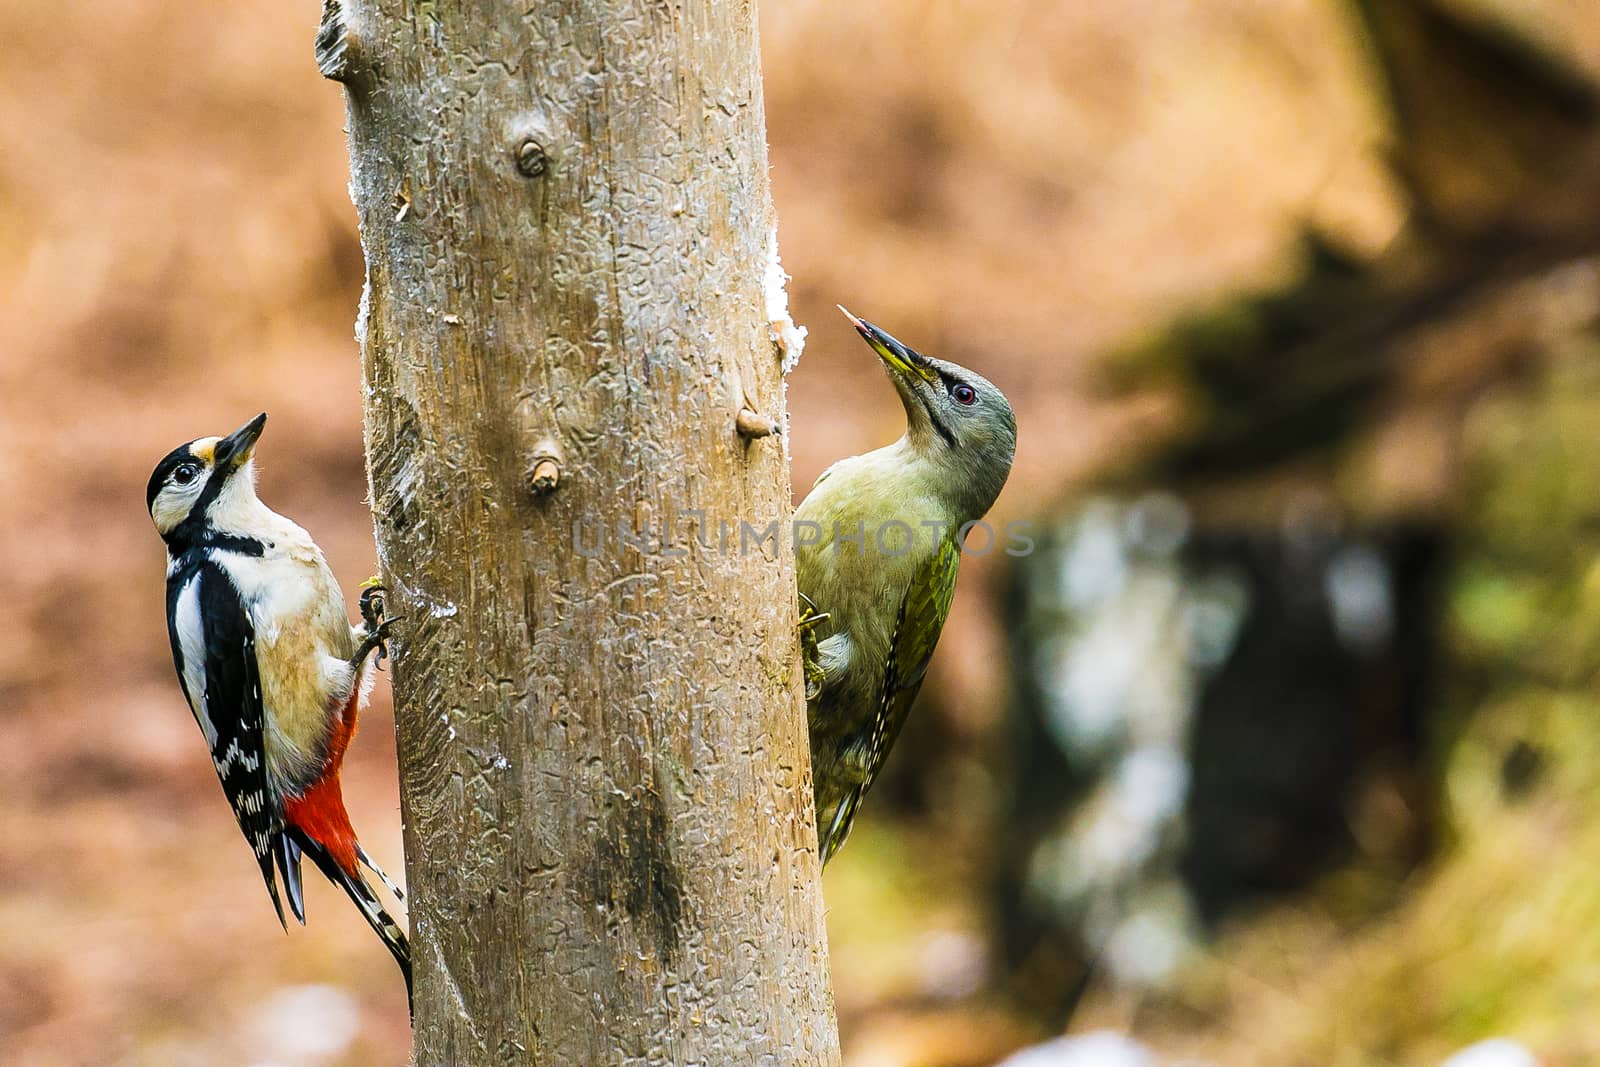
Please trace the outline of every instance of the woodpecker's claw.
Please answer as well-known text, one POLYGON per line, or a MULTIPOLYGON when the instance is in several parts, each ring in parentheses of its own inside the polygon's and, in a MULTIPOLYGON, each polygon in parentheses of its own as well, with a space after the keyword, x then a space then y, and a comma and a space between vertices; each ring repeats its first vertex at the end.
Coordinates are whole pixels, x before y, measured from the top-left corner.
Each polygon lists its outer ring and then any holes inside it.
POLYGON ((352 659, 352 663, 359 667, 369 655, 376 651, 375 665, 381 670, 383 661, 388 657, 388 641, 395 623, 402 621, 401 617, 386 617, 374 627, 370 627, 358 648, 356 654, 352 659))
POLYGON ((802 631, 812 629, 819 623, 830 617, 828 613, 818 611, 815 602, 803 592, 798 594, 801 604, 799 625, 802 631))
POLYGON ((387 641, 393 624, 400 619, 386 616, 386 589, 377 577, 372 577, 362 584, 362 591, 359 601, 359 609, 367 631, 352 661, 358 668, 375 649, 376 654, 375 666, 382 671, 382 663, 389 655, 387 641))
POLYGON ((801 606, 799 625, 806 698, 808 702, 819 696, 825 675, 821 667, 815 628, 829 617, 828 613, 818 611, 814 602, 805 593, 800 593, 801 606))
POLYGON ((359 601, 360 613, 369 630, 376 629, 381 623, 385 614, 387 589, 375 575, 361 584, 362 591, 359 601))

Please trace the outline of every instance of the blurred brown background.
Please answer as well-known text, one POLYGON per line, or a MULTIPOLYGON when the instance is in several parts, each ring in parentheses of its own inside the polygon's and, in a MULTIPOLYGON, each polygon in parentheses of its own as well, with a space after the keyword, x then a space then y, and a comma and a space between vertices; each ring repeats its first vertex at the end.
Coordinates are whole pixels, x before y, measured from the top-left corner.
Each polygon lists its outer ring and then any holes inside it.
MULTIPOLYGON (((1043 1063, 1430 1064, 1487 1037, 1513 1038, 1545 1064, 1600 1063, 1599 709, 1591 682, 1600 645, 1600 374, 1596 362, 1600 10, 1562 0, 773 0, 761 10, 772 171, 794 316, 812 335, 789 388, 796 495, 832 460, 888 441, 903 418, 873 359, 831 307, 841 301, 918 347, 978 368, 1012 396, 1021 429, 1016 468, 992 518, 1037 522, 1042 552, 1018 567, 998 556, 970 561, 920 711, 827 885, 834 982, 850 1067, 976 1067, 1064 1031, 1116 1030, 1145 1044, 1150 1060, 1079 1059, 1061 1045, 1043 1063), (1105 781, 1144 783, 1051 749, 1080 708, 1070 667, 1109 604, 1121 615, 1106 640, 1140 667, 1169 662, 1187 701, 1155 748, 1182 756, 1172 803, 1134 877, 1083 903, 1040 871, 1073 874, 1105 781), (1323 588, 1339 625, 1343 590, 1378 588, 1386 614, 1378 644, 1337 653, 1337 626, 1293 644, 1296 590, 1323 588), (1205 630, 1148 627, 1146 586, 1201 620, 1221 603, 1227 634, 1206 664, 1189 647, 1205 630), (1079 598, 1071 563, 1103 526, 1123 586, 1079 598), (1339 756, 1317 774, 1273 730, 1339 756), (1250 830, 1290 794, 1310 815, 1250 830), (1282 768, 1271 788, 1234 777, 1251 763, 1282 768), (1165 520, 1180 531, 1155 551, 1147 534, 1165 520), (1324 553, 1302 582, 1298 545, 1324 553)), ((309 929, 279 932, 174 681, 162 621, 162 553, 141 501, 148 470, 174 444, 271 412, 260 460, 262 497, 316 534, 348 590, 374 569, 362 463, 355 313, 363 269, 347 185, 341 94, 311 63, 316 3, 220 5, 124 0, 64 6, 11 1, 0 17, 0 605, 0 1062, 20 1064, 400 1064, 409 1048, 404 997, 387 956, 335 890, 308 884, 309 929)), ((389 694, 381 684, 345 776, 352 816, 379 862, 401 868, 389 694)))

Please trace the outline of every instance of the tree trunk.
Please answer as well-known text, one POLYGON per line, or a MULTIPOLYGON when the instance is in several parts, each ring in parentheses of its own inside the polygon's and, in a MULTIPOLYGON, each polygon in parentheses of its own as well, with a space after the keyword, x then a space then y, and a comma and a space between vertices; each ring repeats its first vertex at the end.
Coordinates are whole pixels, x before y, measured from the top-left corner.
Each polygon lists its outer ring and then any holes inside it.
POLYGON ((754 5, 713 0, 559 0, 520 6, 399 0, 327 3, 318 63, 347 89, 353 184, 368 268, 361 318, 370 481, 380 561, 398 623, 394 675, 416 979, 415 1046, 419 1065, 834 1063, 838 1056, 826 961, 797 640, 793 555, 761 535, 788 527, 790 484, 780 437, 759 438, 763 412, 782 418, 781 345, 770 332, 763 283, 774 255, 754 5))

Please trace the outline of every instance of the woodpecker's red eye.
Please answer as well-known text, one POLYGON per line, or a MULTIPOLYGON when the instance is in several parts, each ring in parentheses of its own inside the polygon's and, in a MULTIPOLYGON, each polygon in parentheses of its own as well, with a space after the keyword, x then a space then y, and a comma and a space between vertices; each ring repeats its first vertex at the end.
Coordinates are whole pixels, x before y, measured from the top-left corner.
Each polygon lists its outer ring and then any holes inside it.
POLYGON ((976 402, 977 396, 973 388, 965 384, 956 384, 950 391, 953 398, 962 405, 970 405, 976 402))

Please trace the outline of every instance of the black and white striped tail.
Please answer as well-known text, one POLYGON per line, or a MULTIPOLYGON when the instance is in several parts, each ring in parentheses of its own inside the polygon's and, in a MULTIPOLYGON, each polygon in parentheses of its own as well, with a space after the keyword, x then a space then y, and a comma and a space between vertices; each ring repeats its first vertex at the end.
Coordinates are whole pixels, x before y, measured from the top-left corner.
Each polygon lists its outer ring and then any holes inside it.
MULTIPOLYGON (((358 871, 346 872, 323 847, 299 830, 291 827, 286 830, 297 848, 312 860, 328 879, 343 889, 394 957, 402 972, 406 984, 409 1002, 412 992, 412 970, 409 943, 405 933, 385 909, 370 886, 358 871)), ((362 854, 362 861, 377 871, 376 867, 362 854)), ((386 884, 391 884, 387 877, 378 872, 386 884)))

